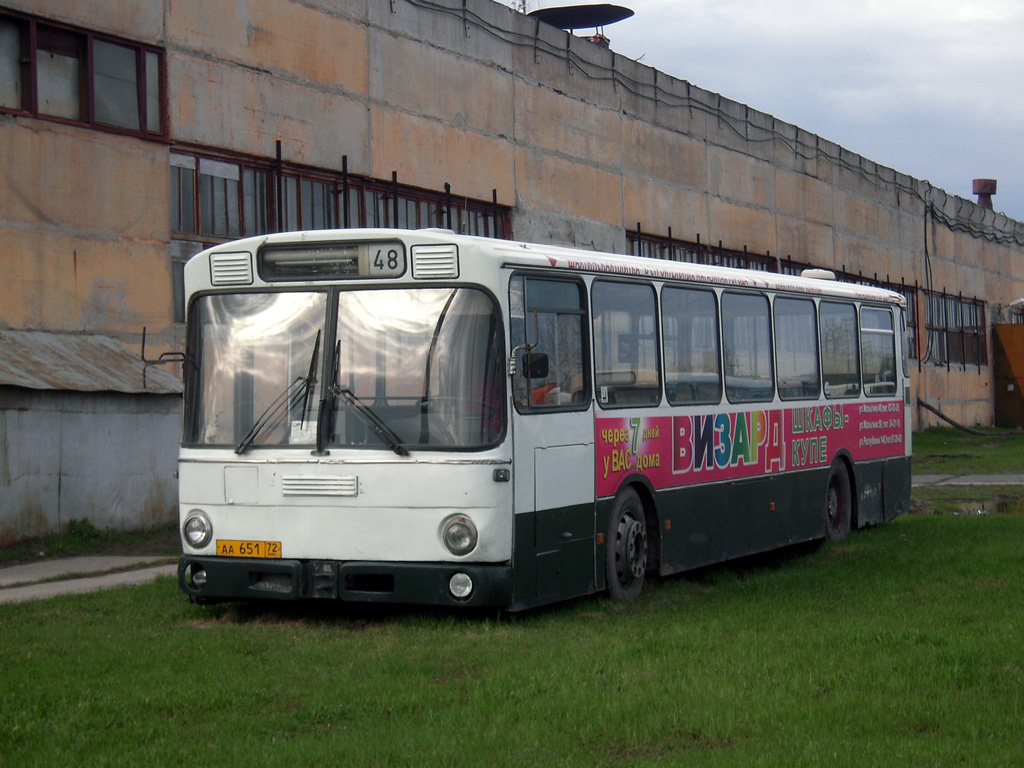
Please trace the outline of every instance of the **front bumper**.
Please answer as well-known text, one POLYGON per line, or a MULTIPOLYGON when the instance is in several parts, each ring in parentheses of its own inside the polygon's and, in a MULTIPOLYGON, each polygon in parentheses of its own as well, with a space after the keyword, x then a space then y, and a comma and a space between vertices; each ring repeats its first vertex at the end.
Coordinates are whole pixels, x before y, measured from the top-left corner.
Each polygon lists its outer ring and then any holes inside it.
POLYGON ((178 566, 178 583, 182 592, 200 601, 334 599, 348 602, 410 604, 467 607, 509 607, 512 599, 512 569, 510 564, 351 562, 312 560, 279 560, 186 556, 180 558, 178 566), (455 573, 467 574, 472 580, 474 587, 469 597, 461 599, 452 595, 447 584, 455 573), (196 575, 202 571, 206 580, 200 585, 196 575))

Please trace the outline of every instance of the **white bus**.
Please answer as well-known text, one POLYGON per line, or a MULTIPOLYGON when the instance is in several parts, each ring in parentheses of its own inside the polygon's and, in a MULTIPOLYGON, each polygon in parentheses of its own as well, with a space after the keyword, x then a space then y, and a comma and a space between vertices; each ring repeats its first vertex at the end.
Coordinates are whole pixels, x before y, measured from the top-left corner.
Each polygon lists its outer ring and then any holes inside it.
POLYGON ((635 597, 650 573, 665 575, 816 538, 843 539, 851 529, 892 519, 909 508, 911 440, 905 338, 905 299, 895 292, 852 284, 456 235, 446 230, 375 230, 289 232, 243 240, 207 249, 186 264, 187 335, 183 439, 180 454, 181 590, 195 600, 309 599, 523 609, 605 590, 618 598, 635 597))

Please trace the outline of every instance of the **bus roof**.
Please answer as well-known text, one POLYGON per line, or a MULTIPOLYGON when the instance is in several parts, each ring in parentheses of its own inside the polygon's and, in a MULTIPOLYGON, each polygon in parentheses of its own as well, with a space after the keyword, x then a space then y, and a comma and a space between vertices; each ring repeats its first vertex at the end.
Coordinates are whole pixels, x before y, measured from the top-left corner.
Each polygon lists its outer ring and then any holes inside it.
POLYGON ((249 250, 254 253, 264 244, 313 243, 399 239, 414 243, 453 244, 472 247, 479 253, 492 253, 503 265, 561 270, 569 272, 607 275, 628 278, 645 278, 653 280, 676 280, 726 287, 789 292, 906 305, 906 298, 897 291, 878 287, 811 277, 794 276, 764 271, 681 262, 566 247, 457 234, 449 230, 439 229, 409 230, 377 228, 373 229, 313 230, 265 235, 215 246, 206 252, 249 250))
POLYGON ((677 280, 722 286, 823 295, 899 304, 905 307, 906 299, 899 292, 883 288, 812 277, 793 276, 765 271, 673 261, 628 255, 614 254, 563 247, 505 241, 492 241, 491 247, 506 256, 510 262, 525 265, 531 264, 574 271, 658 280, 677 280))

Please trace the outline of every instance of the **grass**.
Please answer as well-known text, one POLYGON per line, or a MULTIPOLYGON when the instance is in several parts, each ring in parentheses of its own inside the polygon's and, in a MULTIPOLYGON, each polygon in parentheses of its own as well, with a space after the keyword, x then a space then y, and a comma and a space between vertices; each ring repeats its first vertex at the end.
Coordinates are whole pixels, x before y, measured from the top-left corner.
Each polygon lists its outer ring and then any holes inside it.
POLYGON ((933 427, 913 435, 913 470, 915 474, 949 474, 954 475, 981 474, 1024 473, 1024 430, 981 429, 982 434, 977 435, 950 428, 933 427))
POLYGON ((843 544, 791 550, 654 583, 635 603, 621 604, 599 596, 506 620, 420 611, 341 610, 323 606, 191 606, 168 578, 146 586, 0 607, 4 662, 0 676, 0 751, 4 765, 179 765, 185 762, 231 765, 520 765, 672 766, 1012 765, 1017 763, 1024 738, 1024 652, 1019 641, 1024 604, 1018 567, 1024 515, 908 516, 853 536, 843 544))
MULTIPOLYGON (((973 434, 950 428, 931 428, 914 434, 913 471, 915 475, 949 475, 960 476, 972 474, 996 475, 1009 473, 1024 474, 1024 430, 983 429, 981 434, 973 434)), ((1024 512, 1024 487, 1019 485, 959 487, 941 485, 929 487, 918 487, 913 490, 912 511, 939 514, 970 514, 995 512, 1018 513, 1024 512)))
MULTIPOLYGON (((805 546, 653 582, 635 603, 614 603, 602 595, 510 618, 426 611, 347 608, 320 604, 192 606, 168 578, 144 586, 0 607, 0 765, 210 765, 511 766, 542 764, 593 766, 962 766, 1019 764, 1024 736, 1024 598, 1019 567, 1024 515, 969 509, 978 498, 1019 497, 1020 488, 915 488, 916 508, 923 511, 856 534, 840 545, 805 546)), ((1022 436, 1005 432, 968 439, 950 430, 932 430, 915 437, 916 473, 1024 471, 1022 436)), ((79 528, 68 547, 123 547, 131 543, 79 528)), ((173 527, 146 546, 177 548, 173 527)))
POLYGON ((0 549, 0 568, 35 561, 44 557, 66 557, 103 554, 162 555, 178 555, 182 551, 176 522, 163 526, 131 531, 100 530, 87 520, 71 520, 67 532, 51 534, 22 541, 0 549))

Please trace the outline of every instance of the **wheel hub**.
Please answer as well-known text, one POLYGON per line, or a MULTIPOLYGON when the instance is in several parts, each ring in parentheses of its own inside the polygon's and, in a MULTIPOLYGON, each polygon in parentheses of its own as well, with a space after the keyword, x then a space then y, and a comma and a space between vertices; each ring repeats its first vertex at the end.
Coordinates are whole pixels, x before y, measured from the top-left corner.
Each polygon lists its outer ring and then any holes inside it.
POLYGON ((625 515, 619 523, 619 549, 621 554, 618 569, 620 576, 629 579, 638 579, 643 577, 646 567, 647 554, 646 535, 643 524, 630 515, 625 515))

